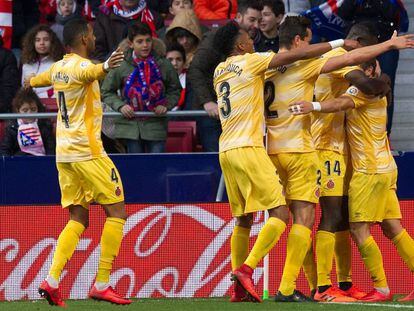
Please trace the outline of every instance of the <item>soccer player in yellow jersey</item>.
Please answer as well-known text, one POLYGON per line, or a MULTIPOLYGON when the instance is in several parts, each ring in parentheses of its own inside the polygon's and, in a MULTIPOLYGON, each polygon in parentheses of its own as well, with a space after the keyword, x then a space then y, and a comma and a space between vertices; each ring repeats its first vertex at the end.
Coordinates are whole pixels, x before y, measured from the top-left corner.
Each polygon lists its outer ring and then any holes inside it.
MULTIPOLYGON (((349 234, 349 227, 347 199, 342 197, 347 195, 344 179, 347 168, 348 157, 345 139, 345 112, 341 111, 333 114, 327 114, 315 112, 312 115, 311 133, 319 159, 318 179, 320 180, 320 196, 319 200, 322 213, 316 237, 316 245, 317 283, 318 289, 313 299, 317 301, 341 302, 344 295, 359 299, 366 294, 353 285, 351 277, 351 248, 349 234), (334 252, 336 261, 337 279, 339 287, 333 286, 330 277, 334 252)), ((341 96, 351 84, 357 87, 366 95, 378 95, 385 94, 389 89, 388 84, 381 80, 368 78, 359 66, 348 66, 319 76, 315 85, 314 95, 317 102, 341 96)), ((352 26, 346 38, 356 40, 362 46, 377 44, 377 38, 366 24, 359 23, 352 26)), ((338 48, 324 54, 323 58, 327 58, 343 55, 348 52, 342 48, 338 48)))
MULTIPOLYGON (((371 302, 387 301, 392 299, 384 271, 381 252, 370 233, 371 224, 379 223, 384 235, 394 243, 399 254, 412 272, 414 272, 414 241, 401 225, 401 214, 398 199, 396 195, 397 167, 390 150, 386 129, 387 111, 387 102, 385 97, 367 96, 354 86, 350 86, 343 96, 321 102, 298 102, 291 105, 290 110, 295 116, 316 111, 323 113, 346 112, 346 131, 349 144, 353 171, 349 187, 349 217, 351 234, 374 283, 374 289, 360 300, 371 302)), ((363 66, 368 76, 374 76, 376 64, 375 60, 363 66)), ((413 292, 400 301, 414 300, 414 292, 413 292)))
MULTIPOLYGON (((359 64, 391 49, 403 48, 412 43, 409 36, 398 37, 394 35, 392 39, 380 44, 356 49, 343 55, 327 58, 323 57, 299 61, 287 66, 281 66, 275 70, 269 70, 266 75, 266 82, 265 93, 270 96, 265 101, 267 112, 266 122, 268 130, 268 152, 272 161, 276 167, 286 191, 286 198, 293 216, 293 225, 288 237, 287 254, 281 282, 275 300, 284 302, 307 301, 307 297, 295 289, 298 275, 303 264, 311 289, 316 288, 317 277, 312 254, 311 232, 314 222, 314 208, 319 199, 319 161, 315 149, 311 133, 311 119, 310 115, 298 116, 292 116, 288 110, 289 104, 301 100, 312 101, 315 82, 320 74, 330 72, 346 66, 359 64)), ((304 17, 294 16, 288 16, 279 28, 279 37, 280 47, 278 55, 308 46, 312 36, 309 20, 304 17)), ((354 300, 351 296, 348 301, 354 300)))
POLYGON ((94 202, 101 204, 107 216, 100 241, 101 251, 96 280, 89 294, 90 298, 107 301, 118 304, 129 304, 131 301, 120 296, 108 285, 113 261, 118 254, 123 236, 123 229, 127 216, 124 204, 123 188, 120 176, 116 168, 104 151, 101 139, 102 110, 98 80, 103 78, 109 69, 117 67, 123 59, 123 53, 116 50, 104 64, 94 65, 87 57, 95 49, 95 39, 92 28, 86 21, 79 19, 66 23, 63 34, 65 43, 71 51, 61 60, 53 64, 50 69, 30 79, 30 86, 35 87, 53 85, 58 103, 59 111, 57 121, 56 138, 57 142, 56 159, 62 198, 62 206, 69 211, 70 220, 59 236, 48 276, 40 285, 39 292, 51 305, 65 306, 65 304, 60 295, 58 287, 60 277, 66 263, 72 257, 81 236, 88 225, 89 217, 89 203, 94 202))
POLYGON ((236 23, 231 22, 217 30, 214 41, 215 48, 228 58, 216 67, 214 75, 214 87, 217 94, 220 119, 223 130, 219 142, 219 158, 225 181, 232 213, 236 220, 236 224, 231 239, 231 257, 233 274, 235 281, 235 291, 231 298, 231 302, 252 301, 260 302, 260 298, 254 289, 252 274, 258 263, 271 249, 285 230, 288 219, 288 212, 277 173, 264 148, 263 140, 264 118, 263 93, 264 79, 266 70, 291 63, 299 59, 314 57, 330 50, 333 44, 325 43, 314 45, 277 55, 272 52, 268 53, 253 53, 253 42, 246 31, 241 29, 236 23), (253 213, 268 210, 269 219, 262 228, 252 249, 249 254, 249 236, 253 213))

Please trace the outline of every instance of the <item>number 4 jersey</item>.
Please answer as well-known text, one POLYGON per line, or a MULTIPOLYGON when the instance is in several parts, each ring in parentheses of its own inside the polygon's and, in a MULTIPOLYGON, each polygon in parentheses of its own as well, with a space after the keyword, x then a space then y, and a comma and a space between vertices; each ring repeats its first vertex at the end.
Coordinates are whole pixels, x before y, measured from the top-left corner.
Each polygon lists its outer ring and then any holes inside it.
POLYGON ((263 98, 264 78, 265 72, 275 54, 271 52, 269 53, 257 53, 240 55, 228 57, 225 61, 221 63, 216 67, 214 75, 214 88, 217 94, 219 114, 222 127, 222 132, 219 142, 219 150, 222 152, 235 148, 251 146, 259 146, 263 147, 264 121, 264 111, 263 98))
POLYGON ((106 155, 101 140, 102 106, 100 99, 100 93, 98 79, 104 78, 105 74, 102 64, 95 65, 91 61, 76 54, 66 54, 63 59, 55 63, 46 71, 31 79, 31 86, 36 87, 49 85, 53 85, 54 90, 58 103, 59 111, 57 119, 56 138, 57 143, 56 150, 56 162, 76 162, 88 160, 101 157, 106 155))

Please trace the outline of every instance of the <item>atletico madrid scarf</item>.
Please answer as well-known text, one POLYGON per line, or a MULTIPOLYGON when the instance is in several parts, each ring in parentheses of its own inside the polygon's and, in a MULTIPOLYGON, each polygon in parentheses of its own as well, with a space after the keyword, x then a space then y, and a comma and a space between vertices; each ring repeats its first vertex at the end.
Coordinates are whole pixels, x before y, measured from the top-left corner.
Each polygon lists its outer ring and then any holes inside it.
POLYGON ((18 132, 17 137, 18 143, 22 152, 30 154, 37 156, 43 156, 46 154, 40 130, 38 126, 37 120, 31 123, 24 123, 22 119, 18 119, 18 132))

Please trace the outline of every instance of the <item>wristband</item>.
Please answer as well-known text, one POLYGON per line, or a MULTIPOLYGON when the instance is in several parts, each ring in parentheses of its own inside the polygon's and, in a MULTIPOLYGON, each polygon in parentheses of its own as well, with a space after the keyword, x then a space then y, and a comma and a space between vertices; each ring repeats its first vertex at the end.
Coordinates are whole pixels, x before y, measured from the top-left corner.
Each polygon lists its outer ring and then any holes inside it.
POLYGON ((342 47, 344 44, 345 43, 343 39, 339 39, 337 40, 329 41, 328 43, 331 45, 332 49, 339 48, 337 47, 342 47))
POLYGON ((109 70, 109 63, 107 59, 103 64, 103 70, 106 72, 110 71, 109 70))
POLYGON ((312 102, 313 110, 316 111, 321 111, 321 106, 320 102, 312 102))

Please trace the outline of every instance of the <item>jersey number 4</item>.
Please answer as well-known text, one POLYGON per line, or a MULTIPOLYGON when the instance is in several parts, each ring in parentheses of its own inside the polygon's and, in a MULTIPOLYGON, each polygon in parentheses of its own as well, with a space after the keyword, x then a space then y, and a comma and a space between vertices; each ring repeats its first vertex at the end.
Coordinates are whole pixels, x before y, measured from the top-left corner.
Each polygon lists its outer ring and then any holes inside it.
POLYGON ((69 128, 69 118, 66 104, 65 95, 63 91, 59 91, 58 94, 58 99, 59 107, 61 115, 62 122, 64 123, 66 128, 69 128))
POLYGON ((230 96, 230 86, 228 82, 222 82, 219 88, 220 94, 222 94, 222 98, 223 104, 224 106, 220 108, 220 112, 223 118, 225 119, 229 117, 231 112, 231 108, 229 96, 230 96))

